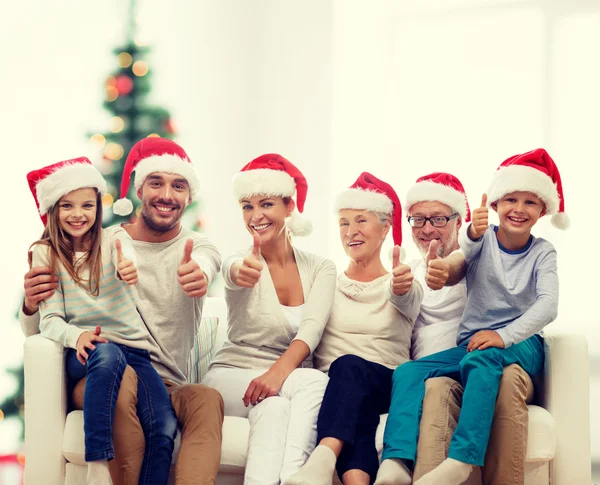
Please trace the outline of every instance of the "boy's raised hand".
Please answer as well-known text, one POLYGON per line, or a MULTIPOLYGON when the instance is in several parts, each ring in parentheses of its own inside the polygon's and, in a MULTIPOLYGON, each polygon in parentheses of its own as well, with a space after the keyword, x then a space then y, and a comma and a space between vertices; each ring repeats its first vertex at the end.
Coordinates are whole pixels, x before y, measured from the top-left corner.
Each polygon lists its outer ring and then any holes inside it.
POLYGON ((184 253, 177 272, 179 277, 178 280, 183 289, 183 290, 188 297, 203 297, 207 292, 208 286, 208 282, 205 274, 202 270, 197 262, 192 259, 193 243, 193 239, 188 239, 184 247, 184 253))
POLYGON ((260 250, 261 244, 260 237, 257 233, 253 233, 253 248, 250 254, 243 260, 236 273, 236 279, 235 283, 239 286, 247 288, 253 288, 259 280, 264 265, 260 260, 261 254, 260 250))
POLYGON ((490 330, 484 330, 478 332, 472 336, 466 349, 470 352, 476 350, 476 349, 483 350, 490 347, 502 348, 506 347, 502 338, 496 331, 490 330))
POLYGON ((427 268, 425 278, 427 286, 433 290, 439 290, 445 286, 449 278, 450 266, 445 260, 438 256, 439 240, 432 240, 430 243, 426 260, 427 268))
POLYGON ((483 193, 482 198, 481 206, 473 211, 472 222, 468 229, 470 238, 474 240, 479 239, 484 233, 488 227, 488 216, 487 199, 487 195, 483 193))
POLYGON ((392 263, 393 267, 391 284, 392 292, 397 296, 405 295, 410 290, 414 278, 412 274, 410 266, 400 262, 400 246, 394 246, 392 256, 392 263))
POLYGON ((117 271, 121 279, 126 283, 130 285, 136 284, 138 280, 137 269, 133 261, 125 257, 122 251, 122 247, 120 239, 117 239, 115 245, 117 252, 117 271))

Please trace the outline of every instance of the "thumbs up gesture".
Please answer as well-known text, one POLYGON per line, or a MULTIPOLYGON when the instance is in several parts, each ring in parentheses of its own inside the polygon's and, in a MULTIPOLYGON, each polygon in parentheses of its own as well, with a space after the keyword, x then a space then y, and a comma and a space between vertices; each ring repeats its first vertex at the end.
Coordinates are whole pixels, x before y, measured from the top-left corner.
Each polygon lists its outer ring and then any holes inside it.
POLYGON ((425 281, 428 287, 434 290, 439 290, 445 286, 449 278, 450 269, 450 265, 438 255, 439 241, 433 239, 430 243, 426 260, 427 269, 426 270, 425 281))
POLYGON ((488 227, 488 216, 487 199, 487 195, 483 193, 482 199, 481 206, 473 211, 472 222, 468 229, 470 238, 474 240, 479 239, 484 233, 488 227))
POLYGON ((205 274, 196 261, 192 260, 192 254, 194 243, 192 239, 188 239, 185 244, 183 257, 177 271, 179 284, 181 285, 184 292, 189 298, 206 296, 208 288, 208 282, 205 274))
POLYGON ((397 296, 401 296, 407 293, 410 289, 414 278, 412 274, 410 266, 409 266, 400 262, 400 246, 394 246, 393 251, 393 262, 392 260, 393 267, 391 284, 392 292, 397 296))
POLYGON ((259 280, 264 264, 260 261, 261 255, 260 249, 261 245, 260 236, 253 232, 253 247, 251 252, 238 267, 235 275, 234 282, 239 286, 247 288, 253 288, 259 280))
POLYGON ((117 272, 120 278, 126 283, 130 285, 133 285, 137 283, 138 279, 137 269, 133 261, 125 257, 122 250, 122 244, 120 239, 117 239, 115 245, 117 253, 117 272))

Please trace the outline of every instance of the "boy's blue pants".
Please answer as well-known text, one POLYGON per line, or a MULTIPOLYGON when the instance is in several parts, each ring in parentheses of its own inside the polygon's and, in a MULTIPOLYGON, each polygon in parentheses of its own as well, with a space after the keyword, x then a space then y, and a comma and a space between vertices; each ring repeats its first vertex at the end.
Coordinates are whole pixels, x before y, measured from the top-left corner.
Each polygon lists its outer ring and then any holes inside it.
POLYGON ((467 352, 467 344, 434 354, 421 359, 403 364, 394 371, 391 405, 384 435, 383 459, 399 458, 414 466, 416 455, 423 399, 425 391, 425 381, 431 377, 447 376, 463 384, 464 391, 459 421, 452 438, 448 456, 459 461, 478 466, 483 465, 491 428, 500 379, 505 367, 517 363, 532 377, 542 371, 544 364, 544 346, 542 337, 535 335, 528 339, 505 349, 495 348, 467 352))

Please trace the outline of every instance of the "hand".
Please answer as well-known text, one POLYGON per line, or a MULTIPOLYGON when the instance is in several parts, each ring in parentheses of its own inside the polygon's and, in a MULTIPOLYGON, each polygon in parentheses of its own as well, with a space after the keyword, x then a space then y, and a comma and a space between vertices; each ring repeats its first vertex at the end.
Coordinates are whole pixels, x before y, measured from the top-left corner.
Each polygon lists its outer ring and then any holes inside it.
POLYGON ((272 396, 276 396, 280 390, 286 378, 284 374, 275 370, 271 367, 268 371, 251 381, 242 399, 246 407, 251 404, 255 405, 267 398, 272 396))
POLYGON ((467 349, 470 352, 476 350, 476 349, 483 350, 490 347, 505 348, 504 342, 500 335, 496 331, 488 330, 483 330, 485 331, 480 331, 473 335, 470 340, 467 349))
POLYGON ((40 302, 45 300, 53 295, 58 286, 58 277, 52 273, 52 268, 48 266, 39 266, 32 269, 32 252, 28 252, 28 261, 30 270, 24 275, 24 284, 25 296, 23 309, 25 314, 31 315, 35 314, 38 310, 40 302))
POLYGON ((101 328, 98 325, 93 333, 88 331, 82 333, 79 337, 76 344, 77 358, 82 365, 86 365, 86 362, 89 356, 86 350, 94 350, 96 347, 93 342, 102 343, 108 343, 109 341, 99 336, 101 328))
POLYGON ((260 248, 261 244, 259 235, 253 232, 253 247, 252 251, 242 262, 237 271, 235 281, 236 285, 247 288, 252 288, 256 285, 260 278, 263 267, 263 264, 260 260, 261 255, 260 248))
POLYGON ((394 246, 393 251, 393 261, 392 263, 393 267, 391 284, 392 292, 397 296, 405 295, 410 290, 414 278, 412 274, 410 266, 400 263, 400 246, 394 246))
POLYGON ((116 240, 117 260, 118 262, 117 271, 121 279, 126 283, 130 285, 137 283, 138 279, 137 270, 135 264, 129 259, 125 257, 122 251, 121 241, 118 239, 116 240))
POLYGON ((193 239, 187 239, 184 249, 184 254, 177 272, 179 277, 178 281, 186 295, 191 298, 196 297, 201 297, 207 294, 208 287, 208 282, 205 274, 202 270, 197 262, 193 261, 191 257, 193 249, 193 239))
POLYGON ((438 256, 437 252, 439 245, 439 240, 432 240, 430 243, 426 260, 427 268, 425 278, 426 285, 433 290, 439 290, 445 286, 449 278, 450 268, 450 264, 440 257, 438 256))
POLYGON ((484 233, 488 227, 488 216, 487 199, 487 195, 483 193, 482 199, 481 206, 473 211, 472 218, 472 222, 468 229, 470 238, 474 240, 479 239, 484 233))

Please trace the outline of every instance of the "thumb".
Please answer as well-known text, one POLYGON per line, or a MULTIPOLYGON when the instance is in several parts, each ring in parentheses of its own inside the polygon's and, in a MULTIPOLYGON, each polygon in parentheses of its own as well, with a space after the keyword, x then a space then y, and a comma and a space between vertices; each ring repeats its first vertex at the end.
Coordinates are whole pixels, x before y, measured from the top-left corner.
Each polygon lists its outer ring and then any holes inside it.
POLYGON ((437 249, 438 251, 439 241, 435 239, 431 241, 428 249, 427 260, 428 261, 438 258, 437 249))
POLYGON ((487 205, 487 194, 483 194, 482 197, 481 208, 485 208, 487 205))
POLYGON ((33 268, 32 267, 32 260, 33 254, 32 256, 32 251, 29 251, 28 254, 28 261, 29 269, 33 268))
POLYGON ((400 263, 400 247, 396 245, 393 247, 392 258, 392 264, 393 268, 396 268, 400 263))
POLYGON ((257 259, 260 259, 261 255, 261 240, 259 235, 255 232, 253 234, 253 248, 252 252, 253 256, 257 259))
POLYGON ((117 251, 117 257, 119 262, 120 262, 124 259, 125 259, 122 251, 122 247, 121 240, 117 238, 115 246, 117 251))
POLYGON ((182 259, 181 264, 185 264, 191 261, 191 256, 193 248, 193 240, 189 238, 186 242, 184 249, 184 254, 182 259))
POLYGON ((101 326, 97 325, 99 326, 96 326, 94 331, 94 335, 99 336, 101 332, 101 326))

